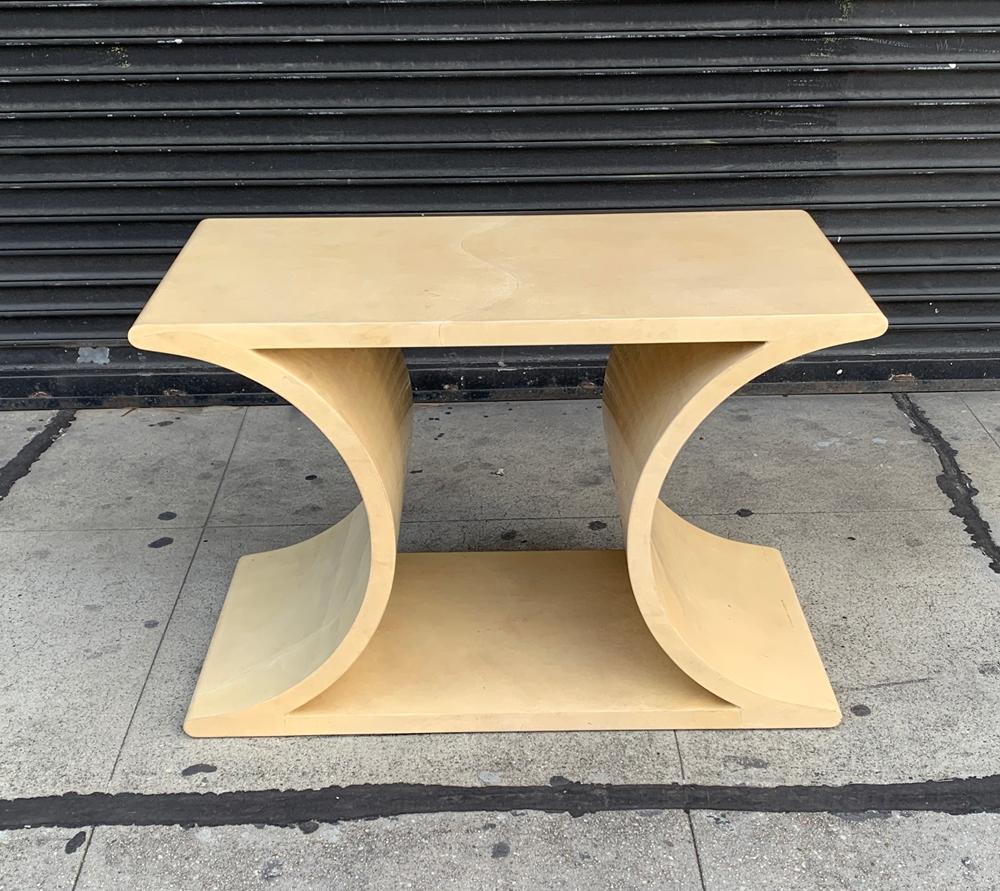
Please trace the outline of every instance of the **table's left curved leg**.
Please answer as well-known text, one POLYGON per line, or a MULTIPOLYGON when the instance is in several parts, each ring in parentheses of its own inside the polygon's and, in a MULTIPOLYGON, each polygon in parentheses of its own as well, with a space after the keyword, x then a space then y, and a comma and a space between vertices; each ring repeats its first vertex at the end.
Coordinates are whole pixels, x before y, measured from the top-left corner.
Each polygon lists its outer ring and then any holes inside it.
POLYGON ((264 384, 300 409, 336 447, 357 483, 362 502, 334 527, 291 547, 245 556, 239 561, 185 720, 185 731, 194 736, 277 735, 298 732, 289 716, 335 683, 364 650, 379 625, 392 588, 409 435, 411 395, 408 373, 399 349, 302 349, 252 350, 193 335, 169 344, 157 342, 154 348, 214 362, 264 384))

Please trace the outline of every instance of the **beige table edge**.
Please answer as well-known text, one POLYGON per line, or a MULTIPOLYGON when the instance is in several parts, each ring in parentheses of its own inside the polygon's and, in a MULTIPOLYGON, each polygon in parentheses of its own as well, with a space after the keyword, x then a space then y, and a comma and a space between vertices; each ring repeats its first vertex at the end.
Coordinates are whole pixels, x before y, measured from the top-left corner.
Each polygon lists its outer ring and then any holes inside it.
MULTIPOLYGON (((409 376, 397 346, 256 348, 224 326, 135 325, 128 336, 135 346, 213 362, 260 382, 303 411, 339 451, 361 491, 361 504, 331 529, 292 547, 245 557, 239 561, 184 725, 189 735, 210 736, 542 730, 833 726, 841 720, 839 708, 778 551, 713 536, 678 517, 658 498, 662 483, 681 446, 712 410, 742 385, 779 364, 814 350, 883 333, 886 321, 872 303, 870 312, 799 318, 793 324, 769 323, 780 338, 615 344, 606 375, 604 423, 626 537, 625 551, 396 554, 411 412, 409 376)), ((551 343, 562 325, 538 333, 532 343, 551 343)))

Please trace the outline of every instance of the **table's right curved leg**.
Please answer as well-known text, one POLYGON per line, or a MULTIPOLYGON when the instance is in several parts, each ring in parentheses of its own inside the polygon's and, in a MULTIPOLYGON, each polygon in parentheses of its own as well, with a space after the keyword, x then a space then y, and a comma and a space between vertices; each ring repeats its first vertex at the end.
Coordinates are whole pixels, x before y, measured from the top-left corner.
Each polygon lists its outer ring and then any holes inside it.
POLYGON ((613 349, 605 381, 605 427, 626 536, 627 562, 634 596, 649 629, 671 660, 698 684, 739 710, 738 726, 775 727, 818 727, 838 724, 841 714, 778 550, 729 540, 699 529, 670 510, 659 498, 662 482, 680 448, 709 413, 739 387, 770 368, 823 344, 779 343, 626 344, 613 349))
POLYGON ((192 736, 278 735, 293 732, 288 716, 334 684, 364 650, 381 621, 393 583, 409 434, 411 393, 407 369, 399 349, 304 349, 252 350, 189 334, 177 343, 137 344, 201 359, 229 368, 265 385, 300 409, 335 445, 358 485, 362 502, 336 525, 312 538, 290 547, 246 556, 239 561, 185 720, 185 731, 192 736))

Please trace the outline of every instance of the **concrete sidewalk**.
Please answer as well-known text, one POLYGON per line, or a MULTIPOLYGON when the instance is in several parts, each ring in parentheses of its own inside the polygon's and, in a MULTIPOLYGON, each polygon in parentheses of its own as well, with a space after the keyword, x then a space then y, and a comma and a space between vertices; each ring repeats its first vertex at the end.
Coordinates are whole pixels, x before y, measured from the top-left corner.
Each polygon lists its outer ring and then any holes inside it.
MULTIPOLYGON (((193 741, 182 734, 181 721, 237 557, 304 539, 338 519, 358 501, 353 482, 328 444, 296 411, 286 407, 0 413, 0 532, 0 817, 13 799, 59 796, 38 806, 44 822, 66 823, 76 800, 65 793, 108 792, 107 813, 136 815, 81 827, 0 831, 0 888, 675 888, 1000 888, 999 818, 989 812, 956 817, 936 810, 801 813, 803 801, 859 783, 871 798, 890 784, 1000 775, 1000 564, 987 524, 1000 524, 1000 393, 735 398, 724 404, 691 439, 665 486, 664 500, 707 530, 781 548, 845 713, 843 725, 827 731, 555 733, 193 741), (802 786, 775 814, 746 809, 603 809, 578 817, 529 809, 459 812, 444 801, 434 812, 282 827, 234 817, 230 826, 156 825, 178 792, 296 790, 371 783, 370 800, 390 813, 399 784, 552 788, 568 781, 581 784, 722 786, 719 801, 739 802, 742 787, 802 786)), ((597 401, 418 405, 401 538, 403 550, 621 547, 597 401)))

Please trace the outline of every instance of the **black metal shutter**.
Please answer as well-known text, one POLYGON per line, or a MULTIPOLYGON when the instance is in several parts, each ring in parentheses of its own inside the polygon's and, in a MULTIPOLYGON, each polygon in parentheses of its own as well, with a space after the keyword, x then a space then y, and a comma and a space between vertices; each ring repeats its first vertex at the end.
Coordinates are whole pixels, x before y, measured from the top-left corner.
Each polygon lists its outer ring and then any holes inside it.
MULTIPOLYGON (((171 400, 252 397, 253 386, 189 362, 137 354, 125 345, 124 332, 197 220, 209 215, 253 215, 795 207, 809 208, 888 313, 893 330, 879 342, 835 350, 784 367, 770 377, 785 388, 804 381, 874 387, 999 378, 994 328, 1000 311, 1000 3, 992 0, 660 0, 656 2, 395 0, 230 2, 226 0, 100 0, 88 3, 3 2, 0 30, 0 400, 59 398, 85 403, 150 396, 171 400)), ((423 350, 412 355, 417 384, 427 389, 590 384, 600 377, 599 351, 541 350, 457 355, 423 350)))

